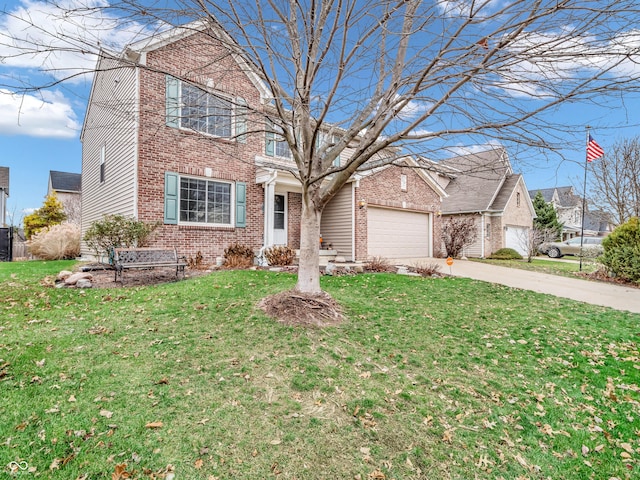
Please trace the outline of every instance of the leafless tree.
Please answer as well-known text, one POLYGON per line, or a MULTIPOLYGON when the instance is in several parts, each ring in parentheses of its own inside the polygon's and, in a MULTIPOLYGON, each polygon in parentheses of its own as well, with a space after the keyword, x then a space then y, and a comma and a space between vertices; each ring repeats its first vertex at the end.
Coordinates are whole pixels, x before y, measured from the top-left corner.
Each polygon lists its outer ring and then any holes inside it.
POLYGON ((324 206, 359 169, 396 161, 399 156, 412 153, 435 159, 453 145, 504 144, 551 149, 564 147, 557 132, 575 130, 577 126, 554 123, 552 114, 563 104, 598 98, 638 88, 638 67, 640 10, 636 0, 479 0, 396 1, 322 0, 253 0, 179 0, 162 9, 158 3, 128 1, 109 3, 89 0, 77 4, 72 1, 48 4, 56 11, 55 21, 42 22, 25 15, 13 14, 11 20, 24 25, 9 36, 0 34, 4 65, 15 65, 39 58, 53 80, 29 86, 4 76, 0 86, 18 93, 50 86, 86 72, 85 66, 75 70, 59 63, 65 59, 106 54, 123 48, 116 34, 148 34, 191 19, 207 21, 233 54, 242 57, 268 87, 272 101, 263 111, 253 112, 263 118, 250 128, 280 134, 289 146, 302 189, 301 251, 297 290, 307 292, 320 292, 318 264, 320 221, 324 206), (335 167, 334 160, 348 148, 351 159, 335 167), (75 27, 59 32, 60 21, 75 27), (331 142, 316 142, 324 134, 331 142))
POLYGON ((588 198, 592 210, 600 210, 612 215, 611 221, 618 226, 633 217, 640 217, 640 137, 625 139, 616 142, 614 146, 606 151, 604 156, 589 164, 590 169, 588 198))
POLYGON ((557 237, 557 229, 533 227, 519 232, 518 241, 520 245, 526 252, 527 262, 531 263, 533 258, 538 254, 538 248, 542 243, 555 241, 557 237))
POLYGON ((443 222, 441 237, 444 244, 447 256, 458 259, 465 248, 473 244, 477 238, 477 228, 474 218, 468 217, 450 217, 443 222))

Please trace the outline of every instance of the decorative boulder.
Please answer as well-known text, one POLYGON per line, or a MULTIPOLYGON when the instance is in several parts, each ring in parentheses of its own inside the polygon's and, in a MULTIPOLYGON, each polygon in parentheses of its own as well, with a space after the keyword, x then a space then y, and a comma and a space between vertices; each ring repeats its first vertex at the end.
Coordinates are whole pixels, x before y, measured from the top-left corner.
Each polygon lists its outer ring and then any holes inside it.
POLYGON ((91 280, 93 279, 93 275, 89 273, 85 272, 79 272, 71 275, 64 280, 65 285, 76 285, 77 281, 83 279, 91 280))
POLYGON ((61 271, 60 271, 56 277, 56 280, 60 281, 64 281, 65 280, 73 274, 73 272, 65 270, 61 271))
POLYGON ((93 286, 91 281, 87 279, 79 279, 76 283, 76 288, 82 288, 80 289, 88 288, 92 288, 93 286))

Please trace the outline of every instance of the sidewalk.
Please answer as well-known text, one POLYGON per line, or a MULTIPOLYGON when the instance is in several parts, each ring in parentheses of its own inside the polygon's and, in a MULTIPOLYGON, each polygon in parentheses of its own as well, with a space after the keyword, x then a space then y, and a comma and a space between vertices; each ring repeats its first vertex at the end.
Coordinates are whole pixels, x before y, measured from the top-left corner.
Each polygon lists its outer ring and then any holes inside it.
POLYGON ((405 259, 391 262, 407 265, 438 263, 443 273, 485 281, 575 300, 586 303, 608 307, 618 310, 640 313, 640 288, 636 288, 548 274, 492 265, 473 261, 455 259, 451 268, 446 264, 446 259, 434 258, 424 258, 420 259, 405 259))

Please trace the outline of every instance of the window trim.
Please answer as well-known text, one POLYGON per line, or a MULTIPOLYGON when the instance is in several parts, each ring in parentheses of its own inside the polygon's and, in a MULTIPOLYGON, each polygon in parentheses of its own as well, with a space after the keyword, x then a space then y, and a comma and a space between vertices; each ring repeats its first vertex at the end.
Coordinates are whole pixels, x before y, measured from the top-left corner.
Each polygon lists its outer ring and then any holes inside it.
MULTIPOLYGON (((246 143, 248 107, 246 100, 241 97, 235 97, 226 93, 215 90, 204 88, 200 86, 186 82, 180 79, 167 75, 166 78, 166 124, 170 127, 207 136, 214 138, 242 143, 246 143), (183 99, 183 85, 186 85, 201 92, 208 97, 214 97, 229 103, 231 110, 229 124, 230 136, 225 136, 217 135, 206 130, 201 130, 182 125, 184 121, 188 118, 182 115, 185 105, 183 99)), ((209 124, 209 118, 214 118, 207 113, 207 127, 209 124)), ((209 108, 208 104, 205 108, 209 108)))
MULTIPOLYGON (((235 209, 236 203, 236 182, 214 178, 193 176, 194 175, 184 175, 178 174, 178 213, 177 224, 187 226, 211 227, 234 228, 236 225, 236 213, 235 209), (190 179, 203 181, 207 182, 207 193, 208 191, 208 183, 220 183, 229 185, 230 189, 230 200, 229 204, 230 216, 230 223, 215 223, 206 221, 202 222, 197 222, 181 220, 182 208, 181 209, 182 195, 182 187, 181 183, 182 179, 190 179)), ((205 218, 207 217, 207 213, 205 210, 205 218)), ((204 202, 207 204, 208 200, 204 202)))

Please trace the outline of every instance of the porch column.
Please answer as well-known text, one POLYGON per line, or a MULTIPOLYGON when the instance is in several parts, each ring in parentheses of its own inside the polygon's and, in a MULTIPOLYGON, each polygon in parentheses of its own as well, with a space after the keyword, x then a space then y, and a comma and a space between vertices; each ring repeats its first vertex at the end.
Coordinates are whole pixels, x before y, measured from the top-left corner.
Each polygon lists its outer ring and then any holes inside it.
POLYGON ((265 183, 264 196, 264 247, 273 246, 273 232, 274 210, 275 181, 272 180, 265 183))

